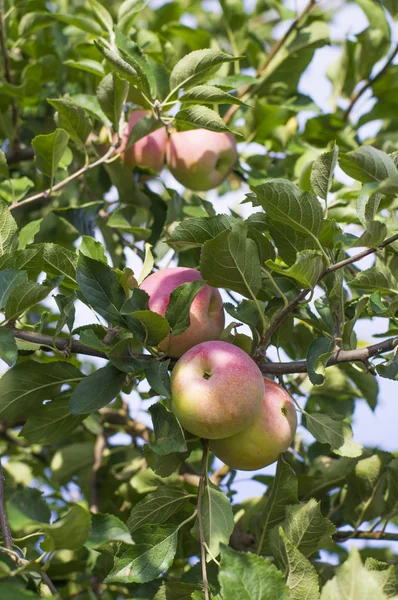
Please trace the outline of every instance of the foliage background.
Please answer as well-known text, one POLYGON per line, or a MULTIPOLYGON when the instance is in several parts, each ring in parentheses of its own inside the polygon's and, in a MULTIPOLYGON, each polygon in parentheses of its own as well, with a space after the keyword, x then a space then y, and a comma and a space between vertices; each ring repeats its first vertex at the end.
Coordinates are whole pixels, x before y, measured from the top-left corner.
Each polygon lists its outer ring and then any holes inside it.
MULTIPOLYGON (((49 4, 39 1, 1 3, 3 75, 0 84, 0 305, 5 314, 0 331, 0 358, 12 368, 2 377, 0 397, 1 436, 5 489, 0 488, 1 517, 6 506, 11 536, 3 519, 0 590, 4 599, 35 598, 41 595, 68 598, 268 598, 384 598, 397 596, 396 554, 384 541, 395 540, 397 460, 393 453, 362 447, 353 440, 350 425, 356 402, 362 397, 373 411, 377 405, 379 377, 396 380, 396 194, 396 129, 395 2, 355 1, 368 22, 359 34, 331 41, 328 24, 346 2, 310 2, 299 9, 275 0, 242 5, 239 1, 162 3, 153 10, 138 0, 106 5, 65 1, 49 4), (224 338, 250 349, 263 372, 285 384, 304 412, 294 447, 279 461, 275 476, 253 474, 266 494, 240 503, 234 501, 234 474, 210 460, 208 481, 200 440, 187 440, 168 407, 168 366, 153 348, 167 330, 187 327, 175 301, 165 322, 146 309, 145 298, 128 288, 132 274, 138 281, 154 267, 160 265, 200 266, 204 279, 229 291, 226 308, 233 321, 246 324, 246 338, 232 327, 224 338), (154 115, 134 139, 159 126, 158 117, 180 129, 202 126, 220 131, 231 128, 242 142, 238 169, 216 193, 198 195, 182 189, 166 173, 151 183, 134 176, 118 161, 105 162, 99 138, 102 126, 118 133, 130 105, 147 105, 152 102, 154 115), (339 55, 327 73, 332 85, 331 112, 322 112, 311 97, 299 92, 301 75, 314 67, 314 52, 331 44, 339 55), (170 73, 187 95, 194 88, 196 105, 180 96, 170 114, 158 107, 167 95, 170 73), (250 186, 255 215, 247 203, 228 211, 229 219, 215 216, 227 202, 221 196, 232 192, 243 202, 250 186), (128 398, 139 398, 142 411, 161 397, 149 412, 155 429, 130 417, 128 398), (377 539, 378 547, 348 554, 341 542, 348 538, 377 539), (356 336, 377 318, 379 342, 368 351, 356 336), (371 93, 374 106, 357 119, 357 107, 371 93), (357 134, 361 125, 378 122, 368 139, 357 134), (90 354, 102 357, 99 371, 86 356, 90 354), (196 560, 207 553, 206 574, 196 560), (370 262, 356 264, 359 252, 367 254, 370 262), (143 346, 154 354, 142 359, 143 346), (222 52, 243 57, 234 62, 222 52), (207 546, 199 544, 201 528, 207 546), (234 104, 237 94, 246 105, 234 104), (347 255, 355 258, 343 268, 347 255), (217 262, 222 249, 225 264, 217 262)), ((179 292, 186 303, 194 292, 189 286, 179 292)))

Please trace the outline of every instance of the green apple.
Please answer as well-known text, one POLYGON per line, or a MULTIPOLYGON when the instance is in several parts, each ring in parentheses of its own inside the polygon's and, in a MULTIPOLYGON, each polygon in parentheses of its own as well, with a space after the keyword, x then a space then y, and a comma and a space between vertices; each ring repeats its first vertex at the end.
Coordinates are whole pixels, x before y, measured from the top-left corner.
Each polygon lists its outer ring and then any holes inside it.
MULTIPOLYGON (((169 336, 158 345, 159 349, 172 357, 180 357, 188 350, 200 342, 218 339, 224 327, 224 314, 222 298, 218 290, 206 284, 203 289, 195 296, 190 308, 190 325, 182 334, 175 336, 169 336)), ((173 290, 182 284, 202 279, 200 272, 195 269, 180 267, 175 267, 157 271, 145 279, 140 287, 149 295, 149 309, 164 316, 166 312, 170 297, 173 290)))
POLYGON ((175 179, 191 190, 198 191, 207 191, 220 185, 226 178, 235 166, 238 158, 235 139, 232 134, 215 132, 204 129, 195 129, 171 134, 166 152, 166 161, 169 169, 175 179))
POLYGON ((264 383, 261 371, 249 355, 238 347, 224 341, 209 341, 194 346, 180 358, 173 370, 171 378, 172 400, 172 409, 185 429, 197 436, 213 440, 235 435, 253 423, 261 409, 264 395, 264 383))
POLYGON ((264 467, 276 461, 282 452, 286 451, 293 439, 297 428, 297 416, 293 401, 285 389, 269 379, 264 379, 265 392, 262 407, 255 420, 244 430, 233 436, 215 440, 211 442, 211 449, 218 458, 233 469, 246 470, 256 470, 264 467))

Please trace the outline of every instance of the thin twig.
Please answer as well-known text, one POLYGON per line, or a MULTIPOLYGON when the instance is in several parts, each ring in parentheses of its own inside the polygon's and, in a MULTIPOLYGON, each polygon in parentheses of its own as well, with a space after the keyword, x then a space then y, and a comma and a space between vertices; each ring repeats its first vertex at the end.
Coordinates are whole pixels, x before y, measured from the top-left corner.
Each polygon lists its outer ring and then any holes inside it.
POLYGON ((201 509, 202 499, 206 483, 207 471, 207 465, 208 445, 205 439, 203 445, 203 452, 201 466, 201 472, 198 491, 197 512, 198 525, 200 542, 201 558, 202 575, 204 591, 204 596, 205 600, 210 600, 209 591, 209 587, 207 575, 206 560, 206 543, 203 530, 202 515, 201 509))
MULTIPOLYGON (((265 72, 269 65, 276 55, 284 45, 290 36, 317 3, 317 0, 310 0, 303 10, 292 23, 286 32, 272 47, 265 60, 258 70, 256 76, 258 80, 265 72)), ((237 93, 238 99, 243 97, 250 98, 261 82, 256 82, 256 83, 242 87, 237 93)), ((225 115, 224 118, 225 123, 228 124, 237 110, 239 109, 239 105, 232 105, 225 115)))
POLYGON ((50 196, 54 192, 60 189, 66 185, 72 180, 76 179, 88 171, 105 162, 112 156, 116 149, 116 146, 112 145, 109 149, 106 154, 105 154, 97 160, 86 165, 52 187, 45 190, 37 194, 30 196, 24 200, 11 204, 9 208, 10 211, 25 205, 50 196))
POLYGON ((102 464, 102 460, 103 452, 106 447, 106 438, 102 431, 97 437, 94 448, 94 463, 92 469, 91 497, 91 501, 90 510, 94 513, 98 513, 99 495, 99 489, 98 472, 102 464))
POLYGON ((344 120, 347 121, 353 108, 357 102, 368 89, 378 80, 384 75, 392 63, 394 59, 398 53, 398 44, 383 67, 374 77, 369 79, 367 82, 352 98, 349 105, 344 114, 344 120))
POLYGON ((5 548, 12 551, 13 543, 11 532, 6 514, 5 503, 4 482, 4 478, 2 466, 0 460, 0 525, 3 541, 3 543, 5 548))

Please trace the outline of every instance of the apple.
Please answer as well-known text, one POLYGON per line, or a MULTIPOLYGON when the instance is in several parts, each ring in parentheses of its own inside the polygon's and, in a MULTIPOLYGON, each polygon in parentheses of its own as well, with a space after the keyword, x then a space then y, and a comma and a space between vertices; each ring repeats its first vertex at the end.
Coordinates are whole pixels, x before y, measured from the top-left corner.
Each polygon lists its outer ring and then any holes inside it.
POLYGON ((158 173, 160 172, 164 164, 168 136, 165 128, 163 127, 154 131, 136 142, 126 150, 125 150, 130 133, 137 121, 150 114, 143 110, 136 110, 132 112, 122 137, 118 152, 122 154, 123 161, 128 167, 132 169, 136 166, 146 168, 158 173))
POLYGON ((261 410, 253 422, 244 430, 233 436, 215 440, 211 442, 211 449, 218 458, 233 469, 246 470, 256 470, 264 467, 276 461, 281 453, 287 450, 293 439, 297 428, 297 416, 293 402, 288 393, 279 385, 268 379, 264 379, 265 391, 261 410))
POLYGON ((249 426, 254 421, 261 409, 264 395, 264 382, 260 369, 248 354, 233 344, 221 341, 207 341, 193 347, 180 358, 172 371, 171 382, 172 397, 171 407, 185 429, 197 436, 213 440, 233 436, 249 426))
POLYGON ((170 137, 166 152, 166 161, 169 169, 175 179, 188 188, 195 191, 207 191, 220 185, 226 178, 232 170, 237 161, 238 157, 235 138, 232 134, 215 132, 204 129, 194 129, 186 131, 172 133, 170 137))
MULTIPOLYGON (((195 296, 190 308, 190 325, 182 334, 168 337, 160 342, 159 349, 172 357, 180 357, 189 349, 203 341, 218 339, 224 327, 224 314, 222 298, 218 290, 207 285, 195 296)), ((202 279, 200 272, 196 269, 181 267, 175 267, 157 271, 146 278, 140 286, 149 296, 149 309, 161 315, 165 316, 171 293, 181 284, 202 279)))

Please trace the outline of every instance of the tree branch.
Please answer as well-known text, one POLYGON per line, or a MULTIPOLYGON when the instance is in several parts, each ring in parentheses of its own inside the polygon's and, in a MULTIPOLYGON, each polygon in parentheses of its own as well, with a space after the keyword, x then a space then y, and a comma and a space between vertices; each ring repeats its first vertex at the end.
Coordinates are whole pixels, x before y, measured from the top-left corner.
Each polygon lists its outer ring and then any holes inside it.
POLYGON ((5 504, 4 481, 4 476, 2 466, 0 460, 0 527, 2 535, 4 547, 8 550, 12 550, 13 544, 11 532, 8 521, 6 513, 5 504))
POLYGON ((394 59, 398 53, 398 44, 395 49, 389 58, 384 66, 374 77, 369 79, 365 85, 352 97, 349 105, 344 114, 344 120, 347 121, 353 108, 357 102, 368 89, 378 80, 384 75, 392 63, 394 59))
MULTIPOLYGON (((316 4, 318 0, 309 0, 309 1, 302 11, 292 23, 285 33, 272 47, 264 61, 257 71, 256 77, 259 78, 263 75, 271 62, 284 45, 289 37, 313 8, 316 4)), ((237 97, 241 98, 250 92, 249 97, 250 97, 259 84, 261 82, 257 82, 253 84, 245 86, 238 90, 237 97)), ((228 124, 237 110, 239 109, 239 105, 234 105, 229 108, 224 117, 224 122, 228 124)))
POLYGON ((8 165, 12 165, 12 164, 20 162, 29 160, 33 160, 34 156, 34 152, 33 148, 29 147, 23 148, 17 147, 12 149, 6 153, 6 158, 8 165))
MULTIPOLYGON (((353 350, 339 350, 332 355, 326 363, 326 367, 349 362, 361 362, 365 363, 370 358, 386 352, 394 350, 398 345, 398 337, 394 337, 379 343, 365 347, 360 348, 353 350)), ((278 375, 309 372, 306 360, 278 363, 267 363, 258 359, 256 361, 263 374, 278 375)))
POLYGON ((203 444, 203 452, 201 466, 201 471, 198 490, 197 511, 198 526, 199 532, 201 556, 202 577, 204 590, 204 600, 210 600, 209 591, 209 587, 207 575, 206 560, 206 542, 204 536, 203 528, 201 507, 204 490, 206 484, 207 470, 208 442, 204 439, 203 444))
MULTIPOLYGON (((286 306, 282 308, 280 312, 276 314, 261 342, 256 351, 256 356, 257 358, 261 357, 268 346, 272 337, 285 317, 293 311, 298 305, 311 291, 308 287, 301 291, 299 295, 295 298, 286 306)), ((327 275, 339 269, 343 268, 383 249, 388 245, 398 240, 398 234, 396 234, 388 238, 377 247, 369 248, 337 263, 328 267, 323 271, 315 285, 316 285, 327 275)))
POLYGON ((363 531, 359 530, 357 531, 337 531, 332 537, 335 542, 344 542, 350 539, 360 539, 377 541, 381 540, 388 541, 398 541, 398 533, 392 533, 380 531, 363 531))
POLYGON ((91 496, 91 503, 90 508, 91 512, 98 513, 99 493, 99 489, 98 472, 101 467, 102 463, 102 458, 103 452, 106 447, 106 438, 104 433, 100 433, 97 437, 94 448, 94 463, 92 469, 91 496))
POLYGON ((54 192, 60 189, 66 185, 71 181, 78 178, 85 173, 95 167, 107 161, 112 156, 116 149, 116 145, 112 145, 106 153, 97 160, 83 167, 55 185, 53 187, 31 196, 19 202, 15 202, 8 207, 10 211, 25 205, 50 196, 54 192))

